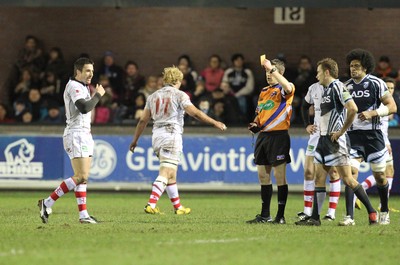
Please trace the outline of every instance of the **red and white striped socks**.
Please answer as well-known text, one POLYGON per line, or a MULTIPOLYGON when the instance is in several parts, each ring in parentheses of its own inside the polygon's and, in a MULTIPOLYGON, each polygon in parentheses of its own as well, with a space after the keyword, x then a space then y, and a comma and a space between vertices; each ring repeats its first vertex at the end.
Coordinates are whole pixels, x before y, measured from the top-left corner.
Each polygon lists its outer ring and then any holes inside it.
POLYGON ((45 199, 44 203, 46 206, 47 207, 51 208, 57 199, 72 190, 76 187, 76 183, 75 182, 72 178, 67 178, 69 179, 65 179, 51 194, 47 199, 45 199))
POLYGON ((152 190, 148 203, 152 208, 155 208, 158 201, 165 190, 168 182, 167 178, 166 178, 162 176, 158 176, 154 182, 152 188, 152 190))
POLYGON ((366 190, 376 185, 376 181, 374 176, 372 175, 371 175, 367 177, 361 184, 364 190, 366 190))
POLYGON ((181 208, 180 199, 178 191, 177 184, 176 183, 172 183, 167 185, 166 190, 169 198, 175 209, 177 209, 181 208))
POLYGON ((79 217, 80 219, 84 218, 88 218, 89 216, 87 209, 86 203, 87 189, 87 185, 86 183, 84 184, 80 184, 75 187, 75 196, 77 201, 79 212, 79 217))
POLYGON ((336 179, 338 180, 330 181, 329 198, 329 206, 327 214, 332 217, 335 218, 335 214, 338 202, 339 202, 341 187, 341 183, 340 179, 336 179))
POLYGON ((312 215, 312 211, 314 195, 315 184, 314 181, 304 180, 304 211, 303 211, 306 215, 310 216, 312 215))

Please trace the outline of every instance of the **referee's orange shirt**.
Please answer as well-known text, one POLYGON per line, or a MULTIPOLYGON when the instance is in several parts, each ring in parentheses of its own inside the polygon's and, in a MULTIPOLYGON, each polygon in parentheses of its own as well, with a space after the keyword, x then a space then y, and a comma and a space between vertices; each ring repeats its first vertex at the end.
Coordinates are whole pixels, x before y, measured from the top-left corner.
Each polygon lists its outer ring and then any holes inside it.
POLYGON ((284 90, 281 85, 277 84, 278 85, 270 86, 263 88, 259 96, 256 111, 257 116, 259 125, 261 127, 261 131, 265 132, 285 130, 288 130, 290 126, 290 120, 292 112, 292 102, 294 97, 294 93, 295 89, 293 84, 291 84, 293 88, 290 94, 286 94, 284 90))

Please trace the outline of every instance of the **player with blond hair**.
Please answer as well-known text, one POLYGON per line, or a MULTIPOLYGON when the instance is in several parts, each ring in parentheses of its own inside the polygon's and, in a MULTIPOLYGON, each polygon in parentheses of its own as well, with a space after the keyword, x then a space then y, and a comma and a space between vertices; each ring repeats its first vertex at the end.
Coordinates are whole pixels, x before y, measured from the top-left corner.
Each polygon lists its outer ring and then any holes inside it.
POLYGON ((138 123, 131 143, 129 148, 133 153, 138 143, 139 139, 148 123, 152 118, 153 124, 152 145, 155 153, 159 159, 160 163, 159 174, 153 183, 151 194, 147 204, 144 209, 145 213, 152 214, 161 214, 160 209, 156 206, 159 199, 165 190, 166 190, 176 214, 182 215, 191 213, 191 209, 181 205, 176 180, 178 166, 183 149, 182 142, 182 138, 185 112, 198 120, 212 125, 223 132, 227 129, 226 125, 211 118, 195 107, 190 100, 187 94, 179 90, 183 78, 183 74, 176 66, 164 68, 163 75, 163 79, 164 87, 151 94, 148 98, 142 115, 138 123))

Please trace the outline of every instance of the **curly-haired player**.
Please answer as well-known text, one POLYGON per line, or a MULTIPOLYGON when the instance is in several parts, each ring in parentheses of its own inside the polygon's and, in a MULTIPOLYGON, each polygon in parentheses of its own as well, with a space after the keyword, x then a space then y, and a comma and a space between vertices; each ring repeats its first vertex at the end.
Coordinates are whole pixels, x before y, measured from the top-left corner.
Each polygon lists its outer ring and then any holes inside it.
MULTIPOLYGON (((362 49, 354 49, 347 54, 346 61, 350 68, 351 79, 345 83, 358 108, 358 113, 353 123, 348 130, 351 147, 350 155, 352 164, 352 169, 353 177, 357 180, 360 163, 363 161, 370 163, 371 169, 376 181, 381 204, 379 219, 380 224, 389 224, 388 192, 389 185, 385 175, 386 163, 388 152, 381 129, 381 117, 387 116, 397 111, 397 107, 395 102, 384 81, 370 74, 374 69, 375 64, 374 58, 370 52, 362 49)), ((346 216, 339 224, 345 226, 354 225, 354 194, 347 186, 345 190, 346 206, 346 216)))

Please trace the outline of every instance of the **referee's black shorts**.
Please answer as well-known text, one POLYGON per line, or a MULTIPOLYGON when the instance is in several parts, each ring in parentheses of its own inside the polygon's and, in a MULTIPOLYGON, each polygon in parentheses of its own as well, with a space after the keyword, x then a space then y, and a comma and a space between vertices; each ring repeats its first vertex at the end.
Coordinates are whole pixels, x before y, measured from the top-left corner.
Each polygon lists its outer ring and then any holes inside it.
POLYGON ((260 132, 258 136, 256 142, 254 154, 254 161, 256 165, 266 165, 277 166, 283 163, 290 163, 291 161, 289 153, 290 149, 290 137, 288 131, 284 130, 285 131, 260 132))

